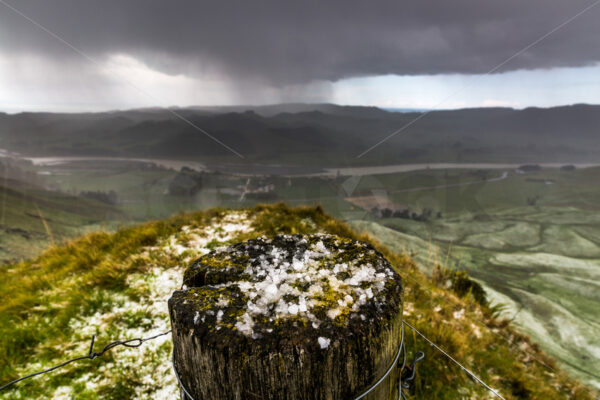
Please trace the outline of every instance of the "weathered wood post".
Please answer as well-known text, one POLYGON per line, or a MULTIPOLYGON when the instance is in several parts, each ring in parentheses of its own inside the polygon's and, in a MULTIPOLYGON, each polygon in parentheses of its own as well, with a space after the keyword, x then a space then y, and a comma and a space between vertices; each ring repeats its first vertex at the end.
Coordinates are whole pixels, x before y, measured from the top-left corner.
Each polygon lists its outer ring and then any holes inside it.
MULTIPOLYGON (((169 302, 174 348, 174 363, 183 385, 195 400, 302 399, 353 399, 383 375, 394 360, 400 342, 402 322, 401 280, 387 260, 370 245, 348 239, 327 235, 282 235, 271 238, 259 238, 215 250, 199 259, 185 271, 182 290, 174 292, 169 302)), ((366 399, 398 399, 398 372, 396 368, 366 399)))

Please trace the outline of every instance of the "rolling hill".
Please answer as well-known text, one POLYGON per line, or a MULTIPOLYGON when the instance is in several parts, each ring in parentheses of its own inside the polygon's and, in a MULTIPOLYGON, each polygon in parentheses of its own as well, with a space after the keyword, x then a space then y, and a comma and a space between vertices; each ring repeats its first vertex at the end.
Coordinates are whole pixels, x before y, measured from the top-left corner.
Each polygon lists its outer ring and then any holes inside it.
MULTIPOLYGON (((496 318, 496 311, 481 295, 481 288, 464 274, 455 274, 441 270, 431 279, 422 274, 407 256, 389 251, 373 238, 352 230, 346 225, 324 214, 321 208, 292 208, 279 204, 235 211, 216 209, 184 215, 125 229, 112 234, 102 233, 89 234, 64 245, 50 249, 37 258, 10 266, 0 271, 0 384, 19 376, 54 365, 65 359, 88 353, 90 336, 96 335, 98 348, 113 340, 149 336, 168 329, 167 298, 181 285, 183 269, 192 261, 213 248, 264 235, 307 233, 329 233, 370 242, 386 256, 403 279, 404 319, 464 364, 507 399, 593 399, 595 393, 568 376, 527 337, 517 332, 507 320, 496 318)), ((157 399, 177 398, 178 392, 169 361, 172 346, 169 336, 163 336, 138 348, 116 348, 101 358, 74 363, 52 373, 25 381, 0 394, 0 398, 157 399)), ((411 390, 415 398, 442 399, 471 398, 490 398, 491 394, 429 344, 411 333, 406 336, 409 361, 418 350, 425 351, 425 361, 420 363, 417 376, 411 390)))
MULTIPOLYGON (((349 107, 322 105, 285 105, 254 107, 235 107, 175 109, 177 113, 244 155, 249 162, 298 164, 326 166, 339 165, 424 162, 586 162, 597 160, 600 150, 600 106, 578 105, 544 109, 532 108, 521 110, 494 108, 434 111, 362 158, 356 156, 416 118, 421 114, 388 112, 374 107, 349 107)), ((226 149, 167 110, 146 109, 100 113, 66 114, 38 113, 0 114, 0 142, 5 149, 31 156, 77 156, 87 155, 153 157, 196 159, 231 162, 241 161, 226 149)))
POLYGON ((92 230, 101 229, 119 221, 124 222, 124 214, 113 207, 99 201, 48 190, 36 185, 13 179, 0 180, 0 264, 30 258, 52 244, 60 244, 65 240, 92 230))

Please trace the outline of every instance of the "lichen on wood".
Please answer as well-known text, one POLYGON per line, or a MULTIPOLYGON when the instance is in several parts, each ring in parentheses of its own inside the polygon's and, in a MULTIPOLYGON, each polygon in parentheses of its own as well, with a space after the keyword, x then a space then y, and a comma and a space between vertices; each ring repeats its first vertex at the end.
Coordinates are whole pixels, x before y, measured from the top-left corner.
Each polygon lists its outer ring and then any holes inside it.
MULTIPOLYGON (((176 366, 187 389, 198 399, 350 399, 383 374, 393 359, 399 344, 402 321, 401 280, 386 259, 371 245, 331 235, 280 235, 272 238, 262 237, 215 250, 197 260, 185 272, 182 290, 175 292, 169 301, 176 366)), ((397 396, 395 373, 367 399, 387 399, 397 396)))

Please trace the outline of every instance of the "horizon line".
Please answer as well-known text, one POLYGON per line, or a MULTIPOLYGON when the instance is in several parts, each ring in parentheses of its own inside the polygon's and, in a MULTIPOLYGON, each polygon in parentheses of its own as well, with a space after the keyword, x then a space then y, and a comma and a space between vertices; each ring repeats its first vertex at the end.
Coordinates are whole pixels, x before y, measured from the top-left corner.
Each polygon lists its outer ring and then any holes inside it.
POLYGON ((282 106, 334 106, 342 108, 346 107, 359 108, 374 108, 391 113, 417 113, 426 111, 433 112, 490 109, 505 109, 519 111, 530 109, 543 109, 547 110, 551 109, 580 106, 600 106, 600 104, 588 103, 568 103, 551 106, 537 106, 533 105, 521 107, 495 105, 436 109, 423 107, 386 106, 363 104, 346 104, 323 102, 284 102, 280 103, 270 103, 250 105, 249 104, 209 105, 192 105, 182 106, 176 105, 166 106, 154 106, 123 108, 109 108, 97 110, 87 109, 63 111, 47 109, 25 109, 17 111, 0 110, 0 114, 10 115, 29 114, 101 114, 133 112, 137 111, 168 110, 189 110, 243 108, 247 110, 230 111, 236 113, 240 113, 251 111, 256 108, 264 108, 282 106))

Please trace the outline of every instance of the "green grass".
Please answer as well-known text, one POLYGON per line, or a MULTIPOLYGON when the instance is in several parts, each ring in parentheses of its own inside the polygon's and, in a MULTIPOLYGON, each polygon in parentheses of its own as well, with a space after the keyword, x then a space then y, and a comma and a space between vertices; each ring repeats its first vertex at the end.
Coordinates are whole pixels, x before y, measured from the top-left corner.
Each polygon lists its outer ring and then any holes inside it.
MULTIPOLYGON (((98 334, 98 346, 130 334, 144 335, 160 321, 163 327, 167 322, 164 300, 151 294, 166 280, 177 281, 177 271, 193 259, 195 253, 173 251, 172 239, 179 243, 190 243, 199 239, 189 231, 207 232, 232 217, 230 212, 214 209, 175 217, 121 230, 114 234, 100 233, 86 235, 67 244, 49 249, 37 258, 14 265, 0 271, 0 382, 52 365, 67 357, 86 353, 90 334, 98 334)), ((507 321, 496 317, 496 310, 475 300, 469 291, 453 290, 440 281, 432 281, 419 270, 410 258, 326 215, 321 208, 291 208, 280 204, 243 210, 252 229, 229 237, 217 236, 223 244, 263 235, 324 232, 370 242, 383 252, 404 279, 404 318, 509 399, 523 398, 540 399, 593 399, 587 389, 564 373, 525 336, 518 333, 507 321), (553 366, 555 372, 549 372, 540 362, 553 366), (509 341, 501 340, 493 331, 501 333, 509 341)), ((74 364, 53 373, 24 382, 1 394, 0 398, 48 398, 64 396, 83 399, 109 399, 158 398, 164 386, 175 387, 169 365, 170 341, 152 347, 150 343, 138 349, 115 349, 104 358, 74 364), (148 383, 148 374, 155 380, 148 383)), ((483 398, 487 393, 447 359, 409 331, 406 338, 409 357, 420 349, 426 352, 426 359, 420 365, 414 388, 416 398, 440 399, 483 398)), ((160 297, 169 297, 169 292, 161 292, 160 297)))

